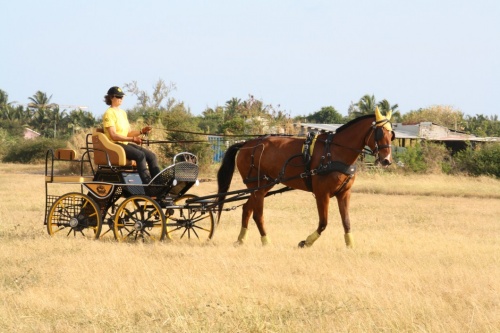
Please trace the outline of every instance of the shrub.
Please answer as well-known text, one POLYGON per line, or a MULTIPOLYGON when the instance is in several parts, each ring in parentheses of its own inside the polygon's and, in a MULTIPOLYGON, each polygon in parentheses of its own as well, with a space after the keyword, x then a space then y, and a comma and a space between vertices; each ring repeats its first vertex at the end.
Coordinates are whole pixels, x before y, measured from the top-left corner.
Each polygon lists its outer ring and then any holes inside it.
POLYGON ((455 158, 456 166, 456 170, 460 172, 464 172, 474 176, 485 175, 491 175, 500 178, 500 143, 490 143, 482 146, 478 146, 475 151, 469 148, 456 154, 455 158))
POLYGON ((17 145, 13 145, 9 147, 5 155, 2 160, 3 162, 18 163, 23 163, 27 164, 32 163, 37 163, 41 162, 45 160, 46 153, 49 148, 53 148, 54 149, 66 147, 66 141, 54 139, 49 139, 41 137, 31 140, 21 140, 17 145))
POLYGON ((453 163, 450 152, 447 149, 445 145, 428 142, 423 143, 417 143, 414 147, 409 147, 403 150, 399 150, 395 151, 395 159, 399 162, 403 163, 406 171, 418 173, 450 173, 452 168, 453 163))
POLYGON ((426 172, 429 173, 443 173, 441 172, 449 173, 450 167, 451 155, 444 144, 439 144, 427 142, 422 146, 422 156, 426 166, 426 172))
POLYGON ((396 154, 395 157, 398 161, 403 163, 405 170, 418 173, 424 173, 427 169, 423 155, 422 146, 418 143, 412 147, 408 147, 408 148, 396 154))

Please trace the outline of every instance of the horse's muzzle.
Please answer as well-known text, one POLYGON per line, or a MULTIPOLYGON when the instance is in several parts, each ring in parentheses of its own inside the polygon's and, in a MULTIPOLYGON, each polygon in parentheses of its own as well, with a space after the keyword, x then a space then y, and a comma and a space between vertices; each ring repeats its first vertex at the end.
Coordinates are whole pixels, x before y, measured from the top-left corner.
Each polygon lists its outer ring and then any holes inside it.
POLYGON ((383 156, 380 154, 377 155, 376 164, 379 164, 380 166, 387 167, 391 165, 392 163, 392 156, 393 155, 389 154, 385 156, 383 156))
POLYGON ((386 167, 392 164, 392 161, 390 159, 386 158, 383 159, 379 161, 382 166, 386 167))

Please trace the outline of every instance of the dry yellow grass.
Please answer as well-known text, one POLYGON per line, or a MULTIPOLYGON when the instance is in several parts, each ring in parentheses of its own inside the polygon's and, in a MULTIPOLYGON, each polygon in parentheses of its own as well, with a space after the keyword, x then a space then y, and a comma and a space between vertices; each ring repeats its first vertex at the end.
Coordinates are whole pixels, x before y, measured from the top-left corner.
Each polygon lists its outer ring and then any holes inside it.
MULTIPOLYGON (((331 202, 329 226, 312 248, 299 249, 295 246, 316 228, 317 218, 313 197, 305 192, 293 191, 267 199, 265 215, 272 245, 262 248, 254 223, 250 227, 248 244, 237 248, 233 246, 239 231, 240 209, 225 213, 212 241, 204 244, 120 244, 110 240, 50 239, 43 225, 45 197, 43 175, 32 173, 41 167, 0 164, 0 332, 496 332, 500 331, 500 241, 500 181, 489 178, 466 178, 439 176, 358 175, 351 202, 351 219, 357 248, 348 251, 344 246, 343 233, 335 201, 331 202)), ((202 195, 215 192, 215 183, 207 182, 190 192, 202 195)), ((232 189, 242 188, 241 182, 236 182, 232 189)))

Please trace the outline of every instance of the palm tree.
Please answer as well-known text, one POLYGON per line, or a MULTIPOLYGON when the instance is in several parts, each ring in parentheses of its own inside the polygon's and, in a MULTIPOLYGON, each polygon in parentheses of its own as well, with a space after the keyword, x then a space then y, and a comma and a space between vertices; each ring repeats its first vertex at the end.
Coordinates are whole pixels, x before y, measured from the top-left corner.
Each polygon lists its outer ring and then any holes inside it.
POLYGON ((33 96, 28 98, 28 99, 32 102, 28 104, 28 108, 29 107, 37 109, 46 109, 50 108, 54 106, 54 104, 49 104, 52 97, 53 96, 47 97, 47 94, 43 92, 39 91, 37 91, 33 96))
POLYGON ((375 113, 376 103, 374 95, 369 96, 371 95, 366 94, 361 98, 357 104, 358 109, 359 111, 354 112, 357 113, 356 116, 359 116, 371 114, 375 113))
POLYGON ((386 114, 387 115, 391 110, 392 114, 391 118, 395 121, 392 122, 399 122, 401 116, 399 111, 397 111, 398 107, 398 103, 391 106, 387 99, 385 99, 378 103, 377 104, 377 105, 382 114, 386 114))
POLYGON ((385 99, 377 103, 374 95, 369 96, 371 95, 365 94, 359 101, 355 106, 355 111, 353 111, 355 117, 359 117, 359 116, 371 114, 375 113, 375 108, 378 107, 382 114, 387 114, 392 110, 392 119, 400 119, 400 112, 395 110, 398 108, 398 104, 390 105, 389 100, 385 99))
POLYGON ((0 89, 0 111, 2 119, 12 120, 13 114, 11 107, 11 103, 8 102, 8 94, 4 91, 0 89))
POLYGON ((76 110, 72 110, 69 115, 68 117, 69 119, 68 128, 72 128, 73 135, 75 132, 75 130, 79 130, 81 127, 81 125, 84 121, 85 115, 83 111, 84 110, 78 109, 76 110))
POLYGON ((226 100, 226 105, 225 110, 226 108, 226 113, 232 118, 233 116, 238 115, 239 112, 238 112, 241 108, 241 99, 234 97, 227 101, 226 100))
POLYGON ((52 111, 50 115, 49 114, 50 120, 52 123, 53 121, 54 131, 54 138, 58 137, 57 136, 57 125, 67 117, 67 113, 66 110, 60 111, 59 105, 57 105, 52 111))
POLYGON ((89 128, 97 125, 96 120, 92 113, 87 111, 83 111, 83 110, 79 108, 70 111, 69 115, 61 115, 62 117, 61 122, 64 122, 69 130, 71 127, 73 134, 78 130, 85 128, 89 128))
POLYGON ((377 107, 378 105, 380 111, 384 113, 386 113, 390 111, 394 111, 393 112, 398 108, 398 104, 395 104, 391 106, 387 99, 385 99, 378 103, 377 102, 377 107))
POLYGON ((33 95, 34 96, 27 98, 32 102, 28 103, 28 108, 33 110, 31 114, 32 122, 33 125, 41 130, 45 130, 45 123, 49 121, 51 117, 51 112, 56 106, 56 104, 50 104, 51 97, 53 96, 47 97, 46 93, 38 91, 33 95))
POLYGON ((24 126, 25 124, 27 127, 29 120, 30 122, 30 112, 27 108, 26 111, 22 105, 18 105, 15 107, 13 107, 12 111, 13 117, 11 118, 17 121, 24 126))
POLYGON ((30 122, 30 124, 38 130, 42 132, 50 126, 51 110, 49 109, 41 108, 37 110, 36 110, 31 117, 30 122))

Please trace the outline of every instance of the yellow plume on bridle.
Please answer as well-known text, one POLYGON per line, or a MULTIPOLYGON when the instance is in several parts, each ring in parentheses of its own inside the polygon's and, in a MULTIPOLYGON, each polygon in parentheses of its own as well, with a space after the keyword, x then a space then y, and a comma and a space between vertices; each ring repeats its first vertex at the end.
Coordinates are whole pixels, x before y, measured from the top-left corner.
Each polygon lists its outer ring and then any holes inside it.
POLYGON ((392 115, 392 110, 389 111, 386 116, 383 116, 379 110, 379 109, 377 106, 375 110, 376 122, 376 126, 379 127, 383 127, 389 131, 392 131, 392 127, 390 121, 390 119, 392 115))

